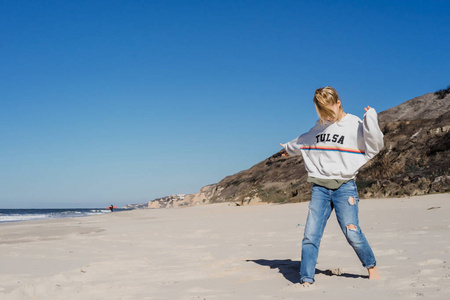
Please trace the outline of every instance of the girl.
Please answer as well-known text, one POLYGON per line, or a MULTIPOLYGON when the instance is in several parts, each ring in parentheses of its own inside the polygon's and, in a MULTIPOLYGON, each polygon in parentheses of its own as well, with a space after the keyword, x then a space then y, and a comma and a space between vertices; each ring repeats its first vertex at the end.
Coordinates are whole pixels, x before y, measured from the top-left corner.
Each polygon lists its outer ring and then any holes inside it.
POLYGON ((312 192, 302 245, 301 270, 300 284, 313 284, 320 242, 328 219, 333 209, 335 210, 338 222, 348 242, 354 249, 363 266, 368 269, 369 279, 380 279, 373 252, 359 226, 358 215, 358 204, 359 200, 355 183, 355 177, 359 169, 380 151, 383 146, 383 135, 379 127, 375 109, 366 106, 363 122, 356 116, 344 112, 336 90, 329 86, 317 89, 313 100, 319 119, 316 124, 310 131, 287 143, 281 145, 286 151, 282 156, 302 155, 308 175, 308 182, 314 182, 312 192))

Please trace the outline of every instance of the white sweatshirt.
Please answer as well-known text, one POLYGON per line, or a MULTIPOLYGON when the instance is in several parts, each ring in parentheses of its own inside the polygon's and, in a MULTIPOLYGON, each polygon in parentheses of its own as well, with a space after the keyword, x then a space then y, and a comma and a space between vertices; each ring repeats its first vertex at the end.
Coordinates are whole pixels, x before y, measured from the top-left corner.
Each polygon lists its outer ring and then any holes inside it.
POLYGON ((340 121, 323 125, 318 121, 310 131, 283 145, 289 155, 293 156, 302 154, 307 172, 310 177, 325 179, 329 179, 350 180, 355 178, 359 168, 376 155, 383 148, 383 135, 379 127, 375 109, 371 108, 365 113, 363 121, 355 115, 347 114, 340 121))

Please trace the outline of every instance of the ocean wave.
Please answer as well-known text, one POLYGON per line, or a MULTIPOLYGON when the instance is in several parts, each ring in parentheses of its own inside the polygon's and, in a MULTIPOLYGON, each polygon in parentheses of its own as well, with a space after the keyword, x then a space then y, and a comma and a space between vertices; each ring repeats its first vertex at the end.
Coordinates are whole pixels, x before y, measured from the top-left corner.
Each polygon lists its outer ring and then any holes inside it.
POLYGON ((14 222, 25 221, 38 220, 47 219, 50 217, 46 214, 13 214, 9 215, 5 214, 1 214, 3 215, 0 215, 0 223, 7 222, 14 222))
POLYGON ((111 212, 109 210, 101 209, 16 209, 8 210, 2 209, 0 212, 0 223, 12 222, 16 222, 38 220, 50 219, 63 218, 78 217, 91 216, 103 214, 111 212))

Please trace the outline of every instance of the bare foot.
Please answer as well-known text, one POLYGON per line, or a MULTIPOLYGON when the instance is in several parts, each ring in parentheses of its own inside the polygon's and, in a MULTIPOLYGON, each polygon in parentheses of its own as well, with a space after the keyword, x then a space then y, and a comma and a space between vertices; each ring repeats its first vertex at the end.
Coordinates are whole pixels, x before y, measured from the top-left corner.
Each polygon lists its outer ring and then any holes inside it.
POLYGON ((369 277, 370 280, 379 280, 381 279, 381 275, 380 277, 377 267, 376 266, 368 269, 369 277))

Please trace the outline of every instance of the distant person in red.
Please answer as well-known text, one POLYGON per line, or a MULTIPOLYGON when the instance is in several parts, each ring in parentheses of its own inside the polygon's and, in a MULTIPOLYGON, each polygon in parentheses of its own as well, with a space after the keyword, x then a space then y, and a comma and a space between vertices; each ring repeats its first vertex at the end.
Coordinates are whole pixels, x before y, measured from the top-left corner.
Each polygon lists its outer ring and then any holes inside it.
POLYGON ((114 205, 113 207, 112 203, 110 207, 108 207, 112 213, 114 209, 114 205))

